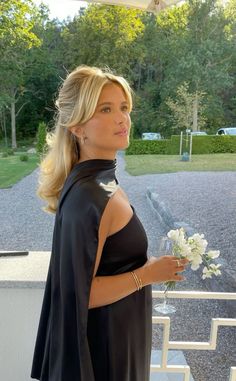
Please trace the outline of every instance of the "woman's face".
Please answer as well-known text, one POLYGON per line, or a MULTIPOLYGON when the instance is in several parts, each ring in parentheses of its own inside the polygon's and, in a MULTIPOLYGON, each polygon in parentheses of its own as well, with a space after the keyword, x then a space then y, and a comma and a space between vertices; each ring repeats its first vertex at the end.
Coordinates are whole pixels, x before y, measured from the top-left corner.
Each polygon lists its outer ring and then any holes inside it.
POLYGON ((89 158, 101 158, 114 159, 117 151, 118 150, 127 148, 129 144, 129 135, 131 122, 128 110, 128 103, 122 88, 118 85, 112 83, 104 86, 101 92, 94 115, 92 117, 88 122, 80 126, 80 130, 85 139, 84 144, 80 145, 81 155, 81 160, 85 160, 89 158))

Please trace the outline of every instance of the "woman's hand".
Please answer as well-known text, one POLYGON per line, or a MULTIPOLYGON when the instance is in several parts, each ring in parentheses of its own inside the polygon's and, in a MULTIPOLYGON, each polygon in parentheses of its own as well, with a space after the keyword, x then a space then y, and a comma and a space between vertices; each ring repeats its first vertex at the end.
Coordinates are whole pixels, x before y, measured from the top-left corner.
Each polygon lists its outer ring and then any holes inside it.
POLYGON ((136 270, 142 280, 143 284, 146 285, 154 283, 159 283, 169 281, 181 281, 185 279, 180 273, 184 271, 186 266, 189 262, 187 259, 179 259, 172 255, 166 255, 159 257, 152 257, 148 258, 147 262, 140 268, 136 270))

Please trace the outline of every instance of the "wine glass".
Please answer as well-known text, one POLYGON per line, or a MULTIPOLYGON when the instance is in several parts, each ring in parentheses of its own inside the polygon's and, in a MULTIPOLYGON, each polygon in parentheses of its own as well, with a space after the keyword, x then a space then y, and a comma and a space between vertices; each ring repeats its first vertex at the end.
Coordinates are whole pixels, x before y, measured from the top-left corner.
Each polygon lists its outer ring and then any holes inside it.
MULTIPOLYGON (((174 313, 176 312, 176 308, 173 306, 169 304, 167 304, 167 294, 169 289, 169 285, 167 281, 166 283, 164 283, 165 290, 164 291, 164 298, 163 302, 154 306, 154 310, 163 314, 169 314, 174 313)), ((159 252, 163 255, 173 255, 172 249, 173 245, 172 241, 167 237, 165 237, 161 239, 161 240, 159 248, 159 252)))

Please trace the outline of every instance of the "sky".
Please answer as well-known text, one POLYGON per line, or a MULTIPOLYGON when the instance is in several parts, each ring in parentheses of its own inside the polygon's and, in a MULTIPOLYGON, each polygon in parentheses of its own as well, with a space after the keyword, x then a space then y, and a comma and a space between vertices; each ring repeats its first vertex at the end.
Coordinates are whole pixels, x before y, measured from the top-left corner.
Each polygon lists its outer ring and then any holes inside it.
POLYGON ((50 18, 57 18, 62 21, 62 20, 67 18, 68 16, 72 17, 78 13, 80 7, 82 6, 86 6, 87 3, 85 1, 69 0, 33 0, 33 2, 37 5, 38 5, 42 2, 47 5, 49 6, 50 12, 50 18))
MULTIPOLYGON (((87 5, 86 1, 70 0, 33 0, 33 2, 37 5, 41 3, 42 2, 48 5, 50 10, 50 19, 57 18, 62 21, 62 20, 67 18, 69 15, 72 19, 77 13, 78 15, 79 8, 87 5)), ((226 3, 227 0, 222 0, 223 3, 226 3)))

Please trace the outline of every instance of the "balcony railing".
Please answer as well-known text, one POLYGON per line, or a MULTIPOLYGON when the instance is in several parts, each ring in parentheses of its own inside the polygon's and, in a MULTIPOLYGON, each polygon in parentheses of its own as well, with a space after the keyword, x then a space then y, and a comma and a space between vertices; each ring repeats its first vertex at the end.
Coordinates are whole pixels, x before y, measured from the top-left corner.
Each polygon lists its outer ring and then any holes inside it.
MULTIPOLYGON (((211 322, 211 328, 210 337, 208 342, 177 341, 169 341, 170 331, 170 318, 165 316, 166 317, 153 316, 152 319, 153 324, 163 325, 162 354, 160 365, 151 364, 151 372, 183 374, 184 378, 184 381, 190 381, 190 367, 187 365, 167 365, 168 352, 170 349, 185 350, 216 350, 218 326, 236 326, 236 319, 224 318, 213 318, 211 322)), ((228 300, 236 300, 236 293, 210 292, 184 291, 168 291, 168 299, 174 298, 181 299, 228 300)), ((231 367, 229 381, 236 381, 236 367, 231 367)), ((164 298, 164 291, 153 291, 152 294, 153 298, 164 298)))

